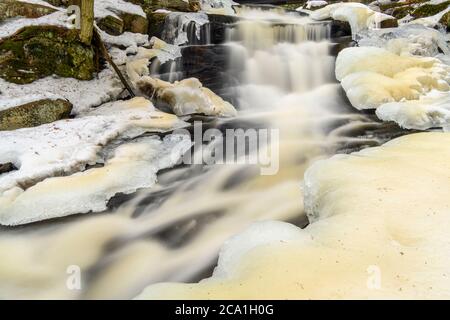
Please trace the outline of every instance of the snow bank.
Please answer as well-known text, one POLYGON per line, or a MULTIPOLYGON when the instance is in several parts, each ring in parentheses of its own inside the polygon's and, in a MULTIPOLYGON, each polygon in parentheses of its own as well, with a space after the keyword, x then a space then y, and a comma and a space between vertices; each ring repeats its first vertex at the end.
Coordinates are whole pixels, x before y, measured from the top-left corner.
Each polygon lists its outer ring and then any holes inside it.
POLYGON ((433 126, 437 123, 443 124, 447 121, 443 113, 436 113, 437 105, 443 105, 441 95, 449 95, 450 83, 450 67, 437 59, 414 56, 401 56, 381 48, 371 47, 354 47, 345 49, 339 53, 336 62, 336 78, 340 81, 343 88, 352 105, 358 109, 372 109, 388 104, 376 113, 384 119, 399 119, 398 123, 409 128, 421 129, 433 126), (399 111, 405 111, 411 107, 407 114, 400 116, 399 111), (433 100, 439 97, 438 101, 433 100), (437 90, 437 94, 432 93, 437 90), (412 123, 416 120, 416 124, 412 123))
POLYGON ((126 194, 134 192, 138 189, 150 187, 156 182, 156 174, 159 170, 173 166, 183 154, 191 145, 190 137, 181 135, 168 135, 162 141, 156 136, 138 139, 136 142, 123 144, 116 149, 113 156, 107 160, 103 167, 91 169, 68 176, 48 178, 24 191, 20 188, 15 188, 4 193, 0 200, 0 223, 4 225, 17 225, 80 213, 86 213, 91 211, 98 212, 107 209, 106 202, 118 192, 126 194))
POLYGON ((434 299, 450 298, 448 273, 450 241, 448 231, 450 220, 448 209, 450 205, 448 176, 450 172, 450 133, 422 133, 400 137, 378 148, 372 148, 350 155, 337 155, 328 160, 316 162, 305 174, 306 205, 312 223, 303 230, 283 222, 259 222, 228 242, 222 249, 218 266, 212 277, 195 284, 163 283, 150 286, 137 298, 142 299, 360 299, 434 299))
POLYGON ((350 24, 353 36, 365 29, 370 28, 377 28, 383 20, 395 19, 391 16, 377 12, 363 4, 350 2, 352 3, 337 3, 328 5, 325 7, 317 10, 310 13, 310 17, 315 20, 331 19, 342 21, 346 21, 350 24))
POLYGON ((14 101, 19 97, 45 96, 46 98, 59 97, 69 100, 73 105, 72 114, 76 115, 87 110, 91 107, 116 99, 124 89, 114 72, 109 68, 100 72, 94 80, 82 81, 71 78, 62 78, 55 76, 48 77, 34 81, 33 83, 23 85, 10 83, 0 78, 0 106, 9 104, 9 101, 14 101))
MULTIPOLYGON (((35 185, 49 177, 70 174, 82 170, 88 165, 103 163, 105 155, 103 149, 117 139, 132 138, 147 132, 164 132, 187 125, 175 116, 157 111, 149 101, 143 98, 135 98, 131 100, 105 104, 98 108, 83 114, 78 118, 59 121, 37 127, 17 130, 0 132, 0 163, 12 163, 19 169, 0 175, 0 201, 11 201, 16 198, 18 194, 26 193, 29 187, 35 185)), ((9 211, 13 211, 12 207, 8 205, 9 211)))

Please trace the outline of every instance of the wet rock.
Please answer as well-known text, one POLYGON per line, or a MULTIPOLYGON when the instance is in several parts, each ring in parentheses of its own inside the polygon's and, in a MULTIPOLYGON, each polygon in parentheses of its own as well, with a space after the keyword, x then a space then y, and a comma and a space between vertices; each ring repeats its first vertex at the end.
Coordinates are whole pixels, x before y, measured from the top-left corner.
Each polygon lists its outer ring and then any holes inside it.
POLYGON ((341 37, 350 36, 352 35, 351 30, 350 24, 346 21, 332 20, 331 23, 331 35, 330 33, 331 38, 337 38, 341 37))
POLYGON ((29 83, 41 78, 55 74, 62 77, 71 77, 82 80, 88 80, 93 78, 93 74, 96 70, 96 55, 93 47, 85 45, 79 41, 78 35, 78 31, 55 26, 30 26, 22 29, 12 36, 0 40, 0 77, 10 82, 21 84, 29 83))
POLYGON ((55 100, 47 99, 31 102, 26 104, 0 111, 0 130, 13 130, 21 128, 38 126, 43 124, 52 122, 69 117, 72 109, 72 105, 69 101, 60 99, 55 100))
POLYGON ((213 14, 208 14, 209 22, 210 20, 209 26, 211 34, 210 35, 210 40, 212 44, 223 44, 226 40, 226 30, 233 24, 240 20, 240 18, 233 16, 213 14))
POLYGON ((389 18, 391 19, 386 19, 380 22, 379 28, 391 28, 398 27, 398 23, 397 19, 393 18, 389 18))
POLYGON ((236 86, 239 82, 238 77, 239 72, 242 71, 243 66, 234 65, 230 71, 228 61, 230 52, 229 51, 229 47, 224 45, 209 45, 207 46, 189 46, 182 49, 182 58, 181 62, 184 72, 183 76, 187 78, 194 77, 199 79, 201 83, 226 100, 233 102, 229 96, 227 96, 227 88, 236 86))
POLYGON ((55 9, 42 5, 24 2, 22 2, 15 0, 2 0, 0 3, 0 22, 4 19, 18 17, 34 18, 38 18, 42 16, 47 15, 56 11, 55 9))
POLYGON ((17 169, 12 163, 3 163, 5 164, 0 164, 0 174, 6 173, 17 169))
POLYGON ((114 16, 108 15, 108 16, 98 19, 96 19, 97 26, 102 30, 111 35, 117 36, 118 35, 122 34, 124 31, 124 24, 123 20, 119 18, 114 16))
POLYGON ((151 13, 147 15, 149 25, 148 29, 148 33, 150 37, 155 36, 159 38, 162 38, 162 34, 164 29, 165 19, 168 14, 166 13, 151 13))

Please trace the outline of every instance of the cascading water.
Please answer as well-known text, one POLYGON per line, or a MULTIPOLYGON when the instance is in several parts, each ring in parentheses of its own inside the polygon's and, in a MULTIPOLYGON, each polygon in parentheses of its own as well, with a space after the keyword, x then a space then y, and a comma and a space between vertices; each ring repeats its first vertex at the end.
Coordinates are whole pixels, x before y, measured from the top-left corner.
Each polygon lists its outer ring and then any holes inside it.
MULTIPOLYGON (((10 297, 105 298, 132 298, 149 284, 164 281, 195 281, 208 276, 217 259, 218 250, 225 240, 245 228, 254 221, 270 219, 289 221, 302 226, 308 222, 304 213, 300 186, 304 171, 312 161, 341 149, 355 149, 381 142, 369 134, 382 127, 368 116, 354 114, 346 108, 347 102, 338 85, 334 83, 333 68, 334 57, 330 56, 329 25, 313 23, 306 18, 277 11, 242 9, 237 15, 244 20, 231 26, 228 32, 228 73, 236 75, 237 83, 230 90, 237 95, 239 114, 235 119, 206 123, 223 131, 229 128, 268 128, 279 130, 279 169, 274 175, 261 175, 259 166, 249 164, 185 165, 169 170, 158 175, 159 184, 154 187, 140 192, 119 209, 106 213, 75 216, 54 222, 45 222, 16 229, 3 229, 0 236, 0 251, 10 254, 4 261, 21 261, 12 267, 2 265, 0 272, 0 285, 10 297), (82 290, 68 290, 66 286, 67 266, 79 266, 83 274, 82 290)), ((178 29, 166 37, 178 39, 186 24, 178 22, 178 29)), ((172 65, 167 73, 172 80, 176 79, 177 65, 172 65)), ((111 200, 110 208, 116 204, 111 200)))

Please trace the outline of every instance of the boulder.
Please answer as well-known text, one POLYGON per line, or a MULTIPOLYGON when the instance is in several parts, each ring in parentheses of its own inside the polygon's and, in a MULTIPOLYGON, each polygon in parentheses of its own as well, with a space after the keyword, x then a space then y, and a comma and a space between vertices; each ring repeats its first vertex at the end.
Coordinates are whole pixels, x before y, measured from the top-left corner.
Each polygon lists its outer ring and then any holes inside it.
POLYGON ((109 34, 114 35, 119 35, 126 31, 135 33, 139 33, 146 34, 148 30, 148 21, 146 18, 139 15, 123 12, 115 16, 109 15, 105 17, 96 20, 98 27, 109 34))
POLYGON ((69 101, 61 99, 52 100, 50 99, 43 99, 0 111, 0 130, 13 130, 21 128, 38 126, 43 124, 52 122, 69 117, 72 109, 72 105, 69 101))
POLYGON ((148 22, 149 23, 148 32, 149 36, 152 37, 154 36, 160 38, 162 37, 162 33, 164 29, 165 19, 168 14, 166 13, 149 13, 151 14, 147 14, 148 22))
POLYGON ((396 18, 390 18, 381 21, 379 27, 382 28, 391 28, 398 27, 398 22, 396 18))
POLYGON ((9 18, 19 17, 34 18, 38 18, 42 16, 47 15, 56 11, 55 9, 42 5, 32 3, 22 2, 15 0, 2 0, 0 3, 0 21, 9 18))
POLYGON ((15 34, 8 38, 0 39, 0 77, 10 82, 21 84, 29 83, 38 79, 55 74, 62 77, 71 77, 82 80, 88 80, 93 78, 93 75, 96 70, 96 61, 97 57, 93 47, 85 45, 79 41, 78 31, 56 26, 29 26, 20 30, 15 34))

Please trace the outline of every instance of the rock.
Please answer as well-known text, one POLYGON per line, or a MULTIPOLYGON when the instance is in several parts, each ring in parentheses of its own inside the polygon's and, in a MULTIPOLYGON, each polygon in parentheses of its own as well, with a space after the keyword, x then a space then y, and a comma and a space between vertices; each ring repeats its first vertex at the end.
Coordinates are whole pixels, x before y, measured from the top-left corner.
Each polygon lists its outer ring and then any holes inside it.
POLYGON ((450 1, 446 1, 438 4, 425 4, 421 6, 414 10, 411 14, 414 18, 421 18, 435 15, 444 10, 450 6, 450 1))
POLYGON ((17 169, 12 163, 3 163, 5 164, 0 164, 0 174, 6 173, 14 170, 18 170, 17 169))
POLYGON ((42 16, 47 15, 56 11, 55 9, 42 5, 24 2, 22 2, 15 0, 2 0, 0 3, 0 21, 4 19, 18 17, 34 18, 38 18, 42 16))
POLYGON ((449 32, 450 32, 450 12, 448 12, 444 15, 443 15, 439 22, 446 27, 446 31, 449 32))
POLYGON ((233 16, 214 14, 208 14, 211 36, 210 40, 212 44, 223 44, 226 40, 226 30, 229 24, 233 24, 239 21, 240 19, 239 17, 233 16))
POLYGON ((124 12, 120 14, 120 18, 123 20, 124 26, 124 31, 129 31, 129 32, 146 34, 148 31, 148 20, 145 18, 139 15, 124 12))
POLYGON ((391 19, 386 19, 381 21, 379 27, 382 28, 391 28, 398 27, 398 23, 397 19, 393 18, 389 18, 391 19))
POLYGON ((330 34, 331 38, 336 38, 350 36, 352 35, 350 24, 346 21, 332 20, 331 23, 331 30, 330 34))
POLYGON ((102 30, 111 35, 117 36, 123 33, 124 31, 124 24, 123 20, 119 18, 114 16, 108 15, 108 16, 98 19, 96 19, 97 26, 102 30))
POLYGON ((166 13, 152 13, 147 15, 149 25, 148 29, 148 33, 150 37, 154 36, 160 38, 162 37, 162 33, 164 29, 165 19, 168 14, 166 13))
POLYGON ((192 12, 197 11, 197 5, 193 2, 192 4, 186 1, 180 0, 127 0, 127 1, 135 4, 140 5, 147 15, 152 14, 156 10, 161 9, 165 9, 171 11, 188 12, 192 12))
POLYGON ((114 35, 119 35, 126 31, 135 33, 139 33, 146 34, 148 30, 148 20, 142 16, 134 14, 122 12, 117 16, 113 16, 109 15, 105 17, 96 20, 98 27, 109 34, 114 35))
POLYGON ((21 128, 38 126, 43 124, 52 122, 69 117, 72 109, 72 105, 69 101, 61 99, 54 100, 47 99, 31 102, 26 104, 0 111, 0 130, 13 130, 21 128))
POLYGON ((38 79, 55 74, 62 77, 71 77, 82 80, 88 80, 93 78, 93 74, 96 70, 96 61, 97 57, 93 47, 82 44, 79 40, 77 30, 72 30, 56 26, 29 26, 20 30, 11 37, 0 39, 0 77, 10 82, 21 84, 29 83, 38 79))

